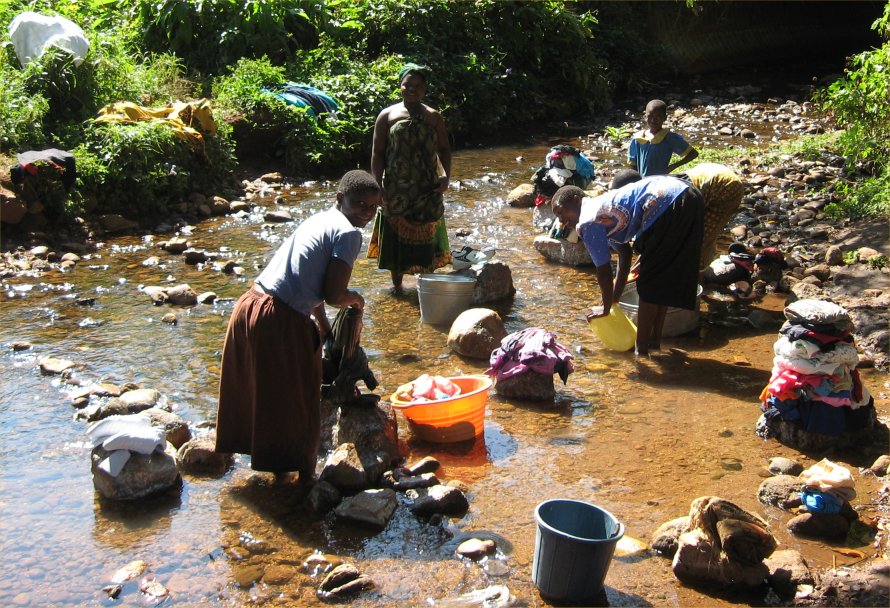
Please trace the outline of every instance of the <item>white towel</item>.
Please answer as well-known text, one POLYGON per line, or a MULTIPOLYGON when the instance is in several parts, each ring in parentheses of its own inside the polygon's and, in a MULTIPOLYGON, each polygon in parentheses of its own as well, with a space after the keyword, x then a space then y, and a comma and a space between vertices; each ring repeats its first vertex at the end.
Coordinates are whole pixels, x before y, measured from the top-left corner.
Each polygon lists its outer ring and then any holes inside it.
POLYGON ((103 443, 106 438, 122 433, 131 432, 139 432, 140 429, 152 428, 151 422, 147 415, 139 414, 132 414, 130 415, 121 415, 111 416, 94 423, 87 430, 88 435, 94 447, 103 443))
POLYGON ((165 434, 163 430, 150 427, 146 429, 142 428, 136 428, 113 435, 109 437, 101 444, 106 451, 121 450, 128 450, 143 454, 150 454, 160 447, 162 450, 165 445, 165 434))
POLYGON ((98 468, 104 471, 113 477, 116 477, 120 472, 130 457, 130 452, 127 450, 115 450, 99 463, 98 468))

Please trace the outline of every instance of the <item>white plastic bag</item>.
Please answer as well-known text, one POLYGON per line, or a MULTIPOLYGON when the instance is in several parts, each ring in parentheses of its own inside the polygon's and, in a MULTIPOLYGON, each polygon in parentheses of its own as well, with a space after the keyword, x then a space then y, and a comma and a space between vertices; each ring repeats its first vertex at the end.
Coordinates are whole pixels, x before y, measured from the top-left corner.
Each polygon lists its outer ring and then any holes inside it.
POLYGON ((30 11, 19 14, 11 21, 8 30, 16 54, 23 67, 43 54, 48 47, 55 46, 68 51, 73 55, 75 65, 80 65, 85 57, 89 49, 89 43, 83 30, 73 22, 61 16, 48 16, 30 11))

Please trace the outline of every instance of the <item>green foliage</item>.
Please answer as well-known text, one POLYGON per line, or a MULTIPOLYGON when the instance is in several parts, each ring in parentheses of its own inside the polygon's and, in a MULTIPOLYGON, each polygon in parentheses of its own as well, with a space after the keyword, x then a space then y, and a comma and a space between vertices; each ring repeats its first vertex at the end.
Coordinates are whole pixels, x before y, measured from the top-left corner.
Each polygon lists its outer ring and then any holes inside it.
POLYGON ((191 192, 210 192, 230 174, 234 163, 228 131, 224 126, 215 137, 205 139, 206 157, 175 136, 168 126, 154 122, 141 122, 132 124, 90 124, 86 129, 85 142, 74 150, 83 187, 96 194, 102 213, 117 212, 144 219, 160 218, 177 209, 179 204, 185 201, 191 192))
POLYGON ((857 263, 858 255, 857 250, 849 250, 843 253, 843 260, 845 265, 851 265, 857 263))
POLYGON ((0 64, 0 152, 45 144, 46 138, 42 124, 49 110, 49 104, 44 96, 28 93, 21 72, 8 65, 0 64))
POLYGON ((633 128, 630 126, 625 124, 617 127, 609 125, 604 128, 604 135, 614 142, 620 144, 625 142, 633 133, 633 128))
POLYGON ((269 56, 277 63, 283 63, 301 49, 314 47, 319 39, 314 22, 323 16, 324 3, 311 0, 204 0, 197 2, 190 0, 138 0, 138 8, 142 29, 142 42, 148 50, 156 52, 171 51, 191 67, 209 74, 215 74, 242 57, 255 58, 269 56))
POLYGON ((887 256, 881 255, 873 256, 868 259, 867 262, 868 267, 875 270, 879 270, 887 266, 889 261, 887 256))
POLYGON ((829 217, 857 219, 882 217, 890 219, 890 173, 886 172, 878 176, 865 178, 855 182, 843 182, 838 185, 835 193, 840 198, 840 202, 834 202, 826 206, 824 210, 829 217))

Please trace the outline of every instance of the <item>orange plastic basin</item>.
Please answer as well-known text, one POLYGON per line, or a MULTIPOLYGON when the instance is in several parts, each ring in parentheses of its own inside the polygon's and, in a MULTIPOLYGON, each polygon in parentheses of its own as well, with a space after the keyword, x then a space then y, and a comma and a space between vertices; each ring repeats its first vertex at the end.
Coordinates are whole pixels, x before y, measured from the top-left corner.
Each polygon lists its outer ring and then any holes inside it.
POLYGON ((494 381, 486 375, 468 375, 447 378, 460 387, 462 393, 455 397, 423 403, 411 403, 397 399, 395 392, 389 399, 393 407, 401 410, 407 421, 412 433, 421 439, 432 442, 447 443, 468 440, 483 434, 485 410, 489 389, 494 381))

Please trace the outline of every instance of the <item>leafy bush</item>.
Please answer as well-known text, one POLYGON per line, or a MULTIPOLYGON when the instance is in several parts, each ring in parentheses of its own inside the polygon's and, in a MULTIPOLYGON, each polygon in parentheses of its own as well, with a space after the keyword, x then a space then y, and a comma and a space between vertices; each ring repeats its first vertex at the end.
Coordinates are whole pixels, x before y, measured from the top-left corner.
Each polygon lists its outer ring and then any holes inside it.
POLYGON ((174 135, 168 126, 154 122, 141 122, 130 124, 91 124, 86 128, 85 142, 74 150, 83 187, 96 194, 101 212, 117 212, 145 219, 156 219, 175 211, 191 192, 213 193, 231 172, 234 162, 227 127, 221 126, 216 137, 205 137, 206 158, 174 135))
POLYGON ((142 42, 148 50, 157 52, 170 51, 179 57, 191 67, 209 74, 217 74, 240 58, 272 57, 276 63, 283 63, 300 49, 315 47, 318 37, 314 22, 323 14, 324 4, 310 0, 206 0, 199 2, 188 0, 139 0, 138 7, 142 31, 142 42))
POLYGON ((42 124, 49 110, 49 103, 42 95, 28 93, 21 71, 7 65, 0 64, 0 151, 6 151, 44 145, 46 138, 42 124))

